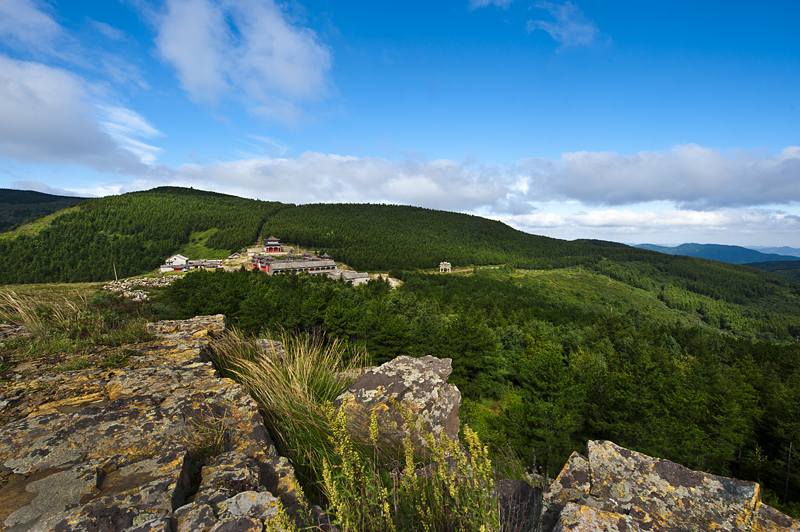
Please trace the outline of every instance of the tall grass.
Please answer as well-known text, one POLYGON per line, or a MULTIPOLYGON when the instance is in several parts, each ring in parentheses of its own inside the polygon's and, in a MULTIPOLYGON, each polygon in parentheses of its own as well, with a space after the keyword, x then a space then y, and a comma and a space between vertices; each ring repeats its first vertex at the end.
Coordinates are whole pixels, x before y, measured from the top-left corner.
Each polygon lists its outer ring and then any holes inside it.
POLYGON ((146 320, 141 316, 138 306, 132 305, 123 298, 106 292, 100 292, 91 297, 81 295, 43 299, 35 296, 20 294, 13 291, 0 292, 0 320, 24 325, 30 331, 30 337, 22 351, 23 355, 35 354, 42 355, 56 351, 82 348, 93 345, 115 346, 149 339, 153 336, 145 331, 146 320))
POLYGON ((342 532, 391 531, 480 531, 499 530, 499 516, 491 462, 476 433, 464 426, 465 445, 445 437, 437 440, 399 403, 392 404, 403 415, 408 432, 402 457, 393 449, 382 449, 378 444, 377 417, 373 411, 369 442, 355 442, 346 429, 346 408, 333 408, 333 402, 353 380, 357 369, 367 363, 366 353, 352 350, 338 341, 323 342, 321 338, 281 336, 287 354, 264 352, 239 331, 233 330, 213 344, 215 362, 222 373, 245 386, 259 405, 281 453, 291 459, 308 493, 325 505, 342 532))
POLYGON ((238 330, 232 329, 228 334, 215 341, 213 348, 215 362, 222 373, 243 385, 257 402, 266 421, 273 429, 273 436, 280 451, 292 459, 305 484, 313 491, 315 482, 321 478, 323 459, 333 457, 333 447, 324 407, 344 391, 353 380, 357 370, 367 363, 367 353, 352 348, 337 340, 325 341, 320 337, 281 335, 286 355, 280 356, 274 352, 265 352, 238 330))

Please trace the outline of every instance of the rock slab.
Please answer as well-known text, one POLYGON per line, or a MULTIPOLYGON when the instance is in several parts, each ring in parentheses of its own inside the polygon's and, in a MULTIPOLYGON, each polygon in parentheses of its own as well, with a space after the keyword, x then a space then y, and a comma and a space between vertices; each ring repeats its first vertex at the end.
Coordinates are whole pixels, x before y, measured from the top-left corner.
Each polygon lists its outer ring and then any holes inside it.
POLYGON ((587 457, 574 453, 543 497, 543 513, 538 525, 539 532, 637 531, 700 530, 734 532, 800 531, 800 523, 762 503, 759 484, 693 471, 675 463, 634 452, 607 441, 588 441, 587 457))
POLYGON ((221 378, 205 355, 212 339, 225 332, 225 317, 217 315, 147 325, 157 340, 125 346, 136 353, 124 368, 95 368, 30 376, 21 373, 14 386, 36 390, 41 400, 27 415, 0 427, 0 531, 111 531, 232 530, 244 526, 259 530, 275 515, 278 498, 288 507, 297 503, 296 479, 289 462, 278 456, 254 402, 245 389, 229 379, 221 378))
MULTIPOLYGON (((371 369, 357 379, 334 403, 335 408, 345 408, 347 413, 347 430, 357 440, 368 441, 372 411, 376 411, 380 445, 401 448, 408 430, 397 406, 402 405, 413 418, 422 422, 425 430, 431 432, 437 439, 443 436, 457 438, 460 425, 458 414, 461 402, 461 395, 457 387, 446 382, 452 370, 451 359, 441 359, 429 356, 418 358, 400 356, 376 368, 371 369)), ((411 430, 412 438, 416 435, 411 430)))

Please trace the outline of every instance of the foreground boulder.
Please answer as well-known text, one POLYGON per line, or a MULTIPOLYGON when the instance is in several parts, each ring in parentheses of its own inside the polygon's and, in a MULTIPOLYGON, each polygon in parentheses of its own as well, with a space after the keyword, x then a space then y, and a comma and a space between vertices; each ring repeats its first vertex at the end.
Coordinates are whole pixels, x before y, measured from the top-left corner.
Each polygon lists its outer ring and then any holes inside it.
POLYGON ((287 507, 298 506, 294 471, 286 460, 278 456, 254 402, 241 386, 220 376, 204 355, 212 338, 226 331, 223 315, 149 324, 157 340, 128 346, 128 361, 121 368, 96 365, 74 371, 45 371, 33 361, 16 367, 14 381, 2 392, 7 396, 5 408, 16 412, 14 420, 0 428, 0 531, 163 531, 260 530, 277 512, 279 498, 287 507))
POLYGON ((625 449, 607 441, 589 441, 586 456, 574 453, 543 497, 543 514, 538 526, 539 532, 562 531, 650 531, 699 530, 757 532, 800 531, 800 523, 761 503, 759 484, 694 471, 669 461, 651 457, 625 449))
POLYGON ((355 439, 368 442, 372 410, 376 412, 380 444, 400 449, 407 433, 403 417, 397 405, 406 410, 415 420, 421 420, 426 431, 431 432, 437 439, 444 435, 455 439, 458 435, 460 424, 458 414, 462 397, 456 386, 445 382, 452 371, 451 359, 440 359, 429 356, 418 358, 400 356, 376 368, 371 369, 357 379, 334 403, 337 408, 343 407, 347 412, 347 430, 355 439))

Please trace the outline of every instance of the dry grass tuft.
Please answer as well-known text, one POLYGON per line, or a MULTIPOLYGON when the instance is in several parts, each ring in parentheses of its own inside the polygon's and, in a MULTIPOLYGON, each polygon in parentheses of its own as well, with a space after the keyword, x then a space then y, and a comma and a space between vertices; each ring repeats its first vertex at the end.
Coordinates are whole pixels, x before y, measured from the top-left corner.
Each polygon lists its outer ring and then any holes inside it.
POLYGON ((284 334, 281 338, 286 353, 280 356, 274 352, 265 352, 256 346, 253 339, 234 329, 213 344, 215 362, 222 373, 243 385, 257 402, 266 421, 273 429, 273 435, 282 453, 292 458, 301 475, 313 482, 321 476, 321 464, 334 453, 329 439, 330 433, 324 407, 342 393, 353 380, 357 369, 364 367, 368 359, 364 351, 354 350, 337 340, 324 341, 321 337, 313 338, 306 335, 294 337, 284 334))

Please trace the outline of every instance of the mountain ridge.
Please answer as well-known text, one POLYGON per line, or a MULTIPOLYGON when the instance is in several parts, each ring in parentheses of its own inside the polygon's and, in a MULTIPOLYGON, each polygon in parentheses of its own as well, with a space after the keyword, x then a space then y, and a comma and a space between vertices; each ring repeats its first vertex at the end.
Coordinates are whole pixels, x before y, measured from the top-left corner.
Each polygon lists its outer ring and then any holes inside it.
POLYGON ((797 260, 797 257, 772 253, 764 253, 747 247, 730 245, 688 243, 673 247, 650 244, 634 244, 633 247, 673 255, 681 255, 720 261, 736 264, 744 264, 760 262, 797 260))

